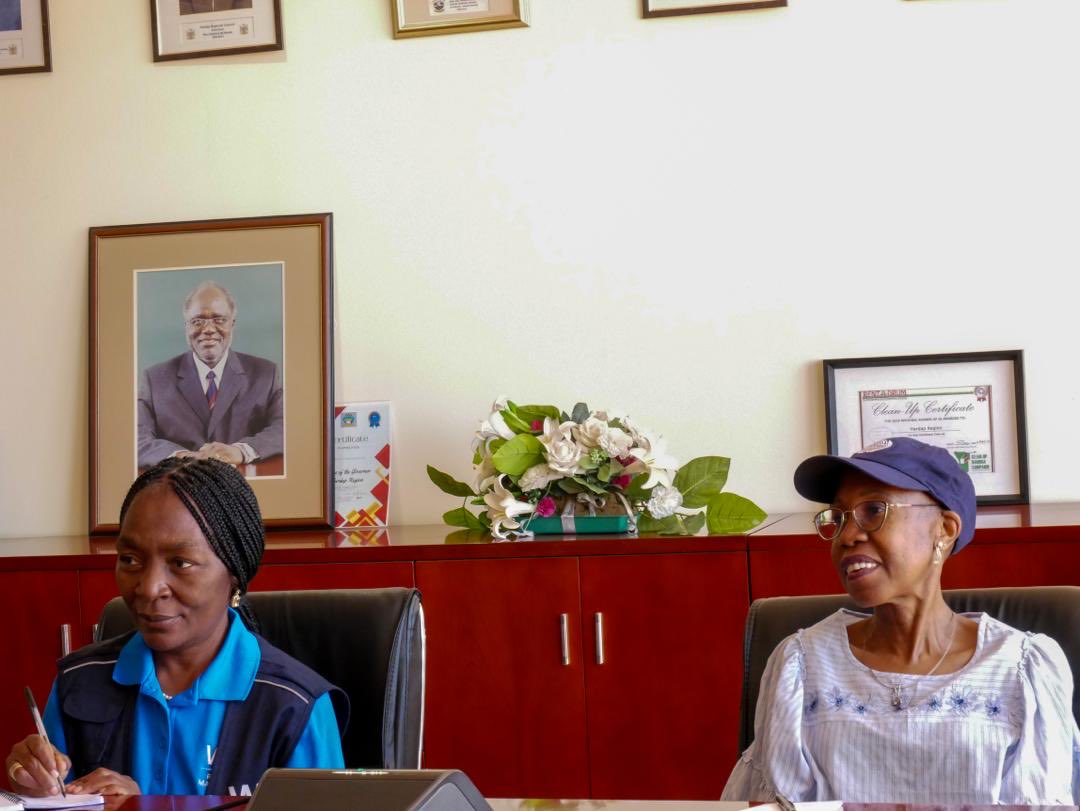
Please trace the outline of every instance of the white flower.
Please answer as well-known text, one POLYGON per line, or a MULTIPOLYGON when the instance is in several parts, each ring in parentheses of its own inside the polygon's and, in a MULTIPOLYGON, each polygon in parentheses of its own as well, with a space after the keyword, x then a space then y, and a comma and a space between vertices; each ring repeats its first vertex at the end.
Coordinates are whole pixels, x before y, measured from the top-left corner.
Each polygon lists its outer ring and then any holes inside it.
POLYGON ((595 412, 581 425, 573 425, 572 430, 574 437, 581 446, 586 449, 599 448, 612 457, 616 458, 627 455, 633 442, 630 436, 620 429, 610 426, 605 417, 599 416, 604 412, 595 412))
POLYGON ((633 441, 630 435, 618 428, 609 427, 608 431, 600 439, 599 447, 611 457, 616 458, 624 457, 629 454, 633 441))
POLYGON ((626 472, 635 475, 642 472, 648 472, 647 481, 642 485, 643 489, 649 489, 658 483, 670 488, 679 465, 677 460, 666 451, 666 445, 662 437, 652 435, 642 432, 639 436, 640 447, 631 448, 630 453, 637 460, 627 468, 626 472))
POLYGON ((546 451, 547 463, 551 470, 566 476, 571 476, 583 472, 580 462, 583 455, 583 449, 574 440, 572 434, 573 422, 560 423, 547 416, 544 421, 544 434, 538 438, 546 451))
POLYGON ((485 451, 482 457, 481 462, 475 469, 474 487, 478 492, 482 492, 490 487, 489 479, 497 474, 491 454, 486 453, 486 446, 485 451))
POLYGON ((546 486, 549 482, 564 478, 563 474, 556 472, 546 463, 540 463, 527 469, 518 480, 518 486, 524 491, 528 491, 540 489, 546 486))
POLYGON ((516 520, 516 516, 529 514, 534 511, 534 504, 518 501, 510 491, 505 488, 502 482, 503 476, 498 476, 492 480, 492 490, 484 495, 484 499, 487 506, 487 513, 491 521, 492 534, 499 538, 504 537, 503 527, 510 530, 520 529, 521 524, 516 520))
POLYGON ((651 496, 647 504, 647 509, 654 519, 662 519, 673 515, 683 503, 683 496, 677 488, 659 485, 653 488, 651 496))
POLYGON ((491 412, 488 418, 480 424, 479 428, 474 436, 472 447, 474 453, 481 449, 484 454, 492 440, 499 438, 510 440, 516 435, 507 425, 500 412, 506 409, 505 398, 500 398, 493 403, 491 412))

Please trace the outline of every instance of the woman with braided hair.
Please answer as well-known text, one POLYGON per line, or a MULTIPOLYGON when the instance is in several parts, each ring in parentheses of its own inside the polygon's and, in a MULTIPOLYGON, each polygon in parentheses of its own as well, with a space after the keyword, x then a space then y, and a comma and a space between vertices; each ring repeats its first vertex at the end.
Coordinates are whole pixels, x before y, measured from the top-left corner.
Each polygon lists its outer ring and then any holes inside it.
POLYGON ((214 460, 169 458, 138 476, 121 507, 116 569, 117 586, 134 620, 136 631, 86 647, 62 660, 45 711, 45 724, 52 746, 34 734, 14 746, 5 765, 13 789, 25 795, 57 794, 57 778, 73 777, 68 792, 111 794, 244 794, 250 792, 269 767, 342 768, 340 733, 349 715, 345 693, 258 636, 258 624, 244 596, 263 554, 264 535, 260 509, 250 486, 234 467, 214 460))

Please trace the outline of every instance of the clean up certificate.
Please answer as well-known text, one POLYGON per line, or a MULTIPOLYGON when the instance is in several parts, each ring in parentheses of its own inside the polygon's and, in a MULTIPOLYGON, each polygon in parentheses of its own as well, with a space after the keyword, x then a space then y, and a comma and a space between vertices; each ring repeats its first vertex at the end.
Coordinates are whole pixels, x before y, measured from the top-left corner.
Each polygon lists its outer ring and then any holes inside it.
POLYGON ((341 528, 378 527, 387 525, 390 484, 391 423, 389 402, 342 403, 335 406, 335 526, 341 528))

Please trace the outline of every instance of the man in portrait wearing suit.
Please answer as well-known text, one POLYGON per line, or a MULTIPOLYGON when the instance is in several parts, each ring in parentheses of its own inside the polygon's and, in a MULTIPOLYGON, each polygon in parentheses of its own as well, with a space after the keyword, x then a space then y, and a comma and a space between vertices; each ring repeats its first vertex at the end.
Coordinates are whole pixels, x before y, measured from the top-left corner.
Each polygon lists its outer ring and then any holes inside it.
POLYGON ((22 26, 21 15, 21 5, 20 0, 0 0, 0 31, 14 31, 21 30, 22 26))
POLYGON ((179 11, 181 15, 232 10, 237 9, 252 9, 252 0, 179 0, 179 11))
POLYGON ((194 456, 216 458, 233 464, 248 463, 283 453, 283 390, 278 365, 271 360, 230 350, 237 316, 236 303, 229 291, 217 282, 207 281, 198 285, 188 296, 182 308, 189 351, 146 369, 141 376, 138 398, 138 466, 142 469, 170 456, 194 456))

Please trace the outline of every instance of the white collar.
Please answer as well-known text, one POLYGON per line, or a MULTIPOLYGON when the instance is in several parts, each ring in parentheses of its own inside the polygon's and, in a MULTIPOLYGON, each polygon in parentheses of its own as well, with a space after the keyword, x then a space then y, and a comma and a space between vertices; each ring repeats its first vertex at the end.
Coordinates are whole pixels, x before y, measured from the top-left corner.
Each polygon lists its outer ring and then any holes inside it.
POLYGON ((210 371, 214 371, 216 385, 220 391, 229 353, 227 348, 221 358, 213 369, 207 365, 192 351, 192 355, 199 376, 202 389, 204 393, 207 391, 208 385, 207 375, 210 371))

